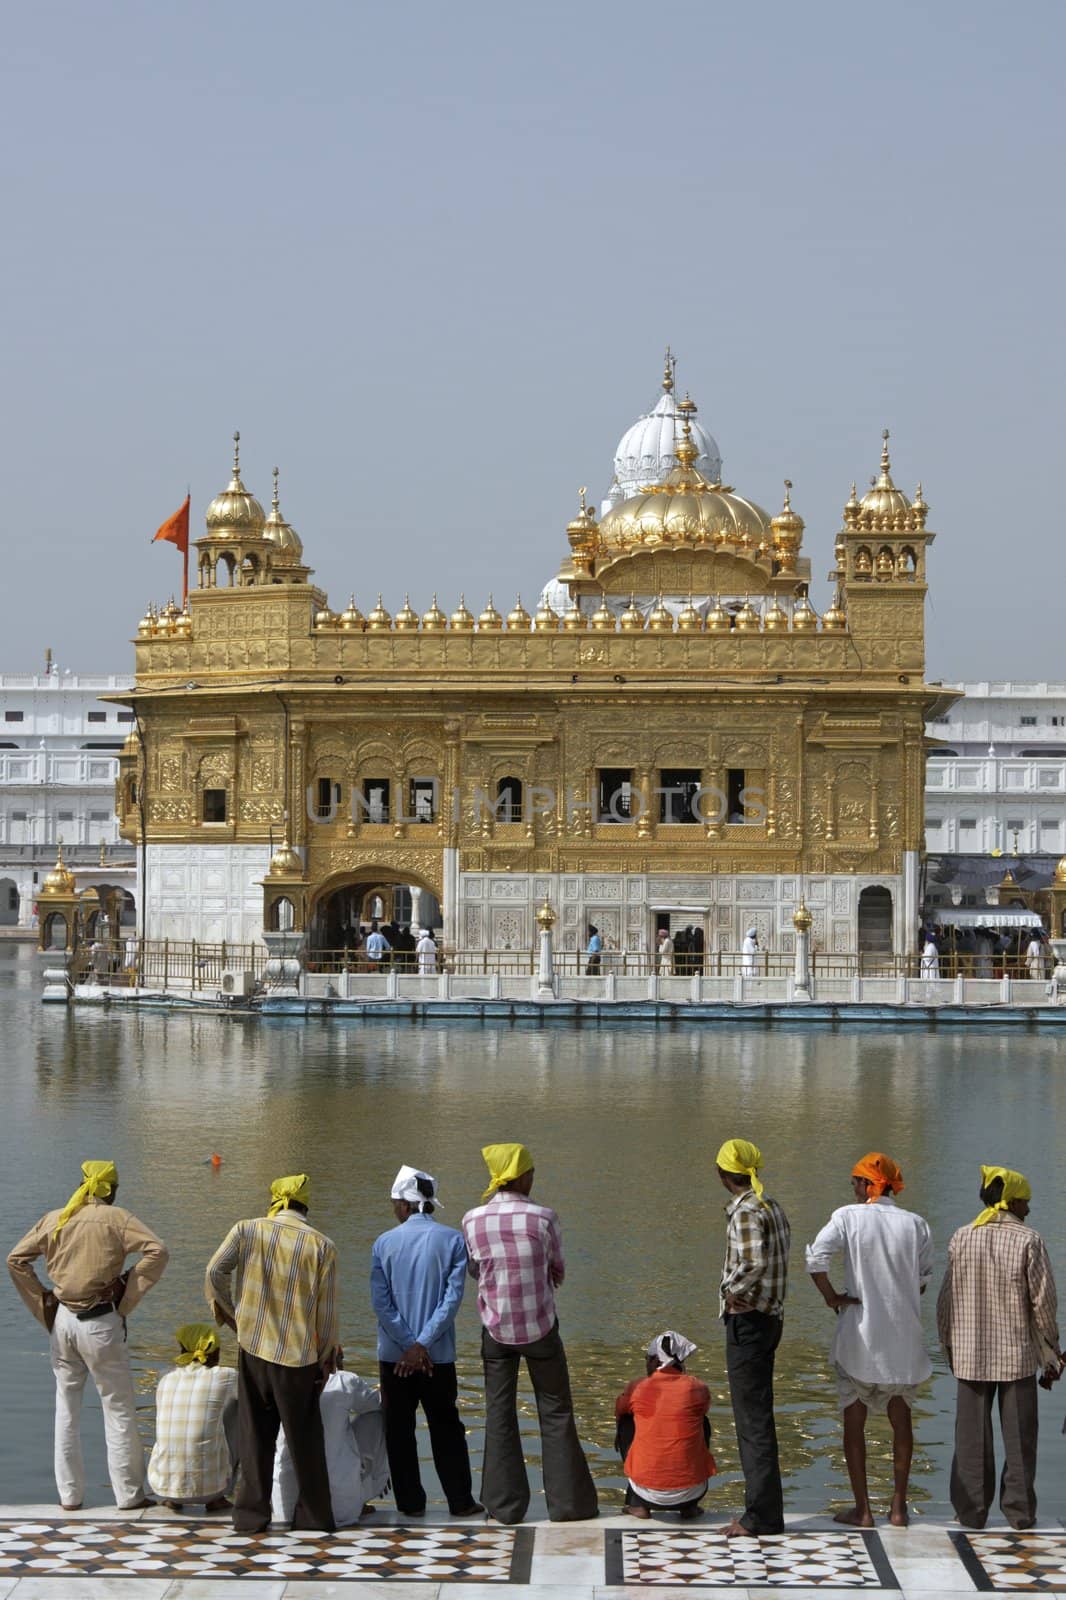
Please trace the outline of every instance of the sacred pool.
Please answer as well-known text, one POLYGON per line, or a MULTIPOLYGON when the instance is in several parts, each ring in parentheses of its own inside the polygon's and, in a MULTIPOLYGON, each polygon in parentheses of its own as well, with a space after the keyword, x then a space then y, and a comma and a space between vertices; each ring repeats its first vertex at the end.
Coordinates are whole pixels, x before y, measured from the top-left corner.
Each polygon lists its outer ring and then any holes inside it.
MULTIPOLYGON (((931 1221, 938 1266, 924 1306, 932 1350, 936 1291, 950 1231, 977 1212, 978 1163, 998 1161, 1024 1170, 1034 1182, 1033 1217, 1061 1274, 1066 1270, 1066 1171, 1055 1129, 1066 1092, 1056 1036, 991 1027, 893 1033, 884 1028, 607 1025, 596 1027, 315 1021, 41 1007, 36 953, 0 945, 0 1034, 5 1090, 0 1149, 7 1198, 5 1251, 44 1210, 67 1199, 83 1157, 114 1157, 122 1174, 122 1196, 171 1246, 170 1268, 130 1321, 130 1344, 150 1437, 154 1380, 169 1362, 173 1327, 203 1314, 202 1268, 233 1220, 262 1208, 271 1177, 300 1169, 313 1174, 313 1220, 338 1242, 342 1266, 342 1334, 349 1366, 372 1378, 377 1370, 367 1288, 370 1242, 392 1222, 387 1190, 400 1162, 419 1164, 438 1175, 446 1221, 455 1225, 485 1184, 479 1146, 489 1141, 524 1140, 537 1158, 536 1195, 560 1211, 569 1270, 559 1306, 583 1437, 596 1475, 615 1505, 620 1478, 612 1450, 614 1394, 643 1369, 640 1345, 665 1326, 675 1326, 701 1346, 691 1367, 712 1385, 714 1445, 721 1475, 705 1502, 715 1512, 740 1505, 716 1297, 725 1202, 711 1163, 722 1138, 742 1134, 763 1147, 767 1188, 784 1204, 793 1225, 792 1277, 776 1388, 788 1509, 815 1509, 847 1499, 835 1396, 826 1357, 834 1322, 803 1269, 803 1247, 834 1206, 850 1202, 849 1167, 868 1148, 888 1150, 905 1170, 905 1202, 931 1221)), ((45 1339, 9 1284, 1 1303, 0 1413, 5 1419, 0 1502, 52 1502, 52 1382, 45 1339)), ((946 1513, 954 1389, 937 1349, 935 1374, 918 1404, 912 1498, 919 1511, 946 1513)), ((1039 1493, 1047 1516, 1062 1516, 1064 1388, 1043 1395, 1039 1493)), ((476 1304, 470 1291, 460 1317, 460 1373, 475 1459, 480 1455, 481 1394, 476 1304)), ((109 1504, 98 1401, 86 1395, 88 1503, 109 1504)), ((870 1443, 874 1504, 887 1500, 887 1441, 883 1422, 870 1443)), ((523 1419, 531 1462, 538 1451, 532 1396, 524 1391, 523 1419)))

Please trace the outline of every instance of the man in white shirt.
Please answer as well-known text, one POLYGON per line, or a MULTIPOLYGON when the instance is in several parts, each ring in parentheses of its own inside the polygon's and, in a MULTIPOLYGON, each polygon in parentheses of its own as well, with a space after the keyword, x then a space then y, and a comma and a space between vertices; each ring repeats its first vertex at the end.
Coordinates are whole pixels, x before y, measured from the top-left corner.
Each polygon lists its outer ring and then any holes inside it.
MULTIPOLYGON (((338 1368, 328 1378, 319 1397, 333 1514, 337 1527, 352 1525, 363 1515, 372 1499, 384 1491, 389 1476, 380 1393, 355 1373, 341 1370, 342 1352, 338 1352, 338 1368)), ((298 1492, 297 1480, 285 1436, 281 1432, 275 1457, 272 1491, 272 1515, 275 1521, 291 1522, 298 1492)))
POLYGON ((367 938, 365 950, 367 960, 377 966, 382 963, 384 955, 391 950, 391 946, 375 921, 367 938))
POLYGON ((424 928, 417 942, 415 948, 418 966, 418 972, 420 976, 430 976, 436 973, 437 946, 429 930, 424 928))
POLYGON ((929 1377, 932 1367, 921 1328, 920 1299, 932 1272, 932 1233, 923 1218, 898 1208, 893 1197, 904 1188, 901 1171, 890 1157, 876 1152, 866 1155, 852 1170, 852 1187, 857 1203, 837 1209, 806 1251, 806 1266, 828 1307, 838 1315, 831 1351, 844 1418, 844 1452, 855 1502, 853 1509, 839 1513, 836 1520, 856 1527, 874 1527, 866 1471, 865 1423, 869 1406, 885 1407, 893 1430, 893 1491, 889 1521, 896 1526, 907 1526, 907 1492, 913 1448, 911 1408, 917 1387, 929 1377), (834 1256, 844 1254, 845 1290, 836 1292, 827 1276, 834 1256))

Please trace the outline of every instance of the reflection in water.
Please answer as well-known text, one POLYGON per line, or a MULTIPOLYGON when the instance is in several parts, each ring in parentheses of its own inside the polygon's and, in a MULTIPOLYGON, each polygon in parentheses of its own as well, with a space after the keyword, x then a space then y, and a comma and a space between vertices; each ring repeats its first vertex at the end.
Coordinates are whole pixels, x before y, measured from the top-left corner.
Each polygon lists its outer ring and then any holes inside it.
MULTIPOLYGON (((43 1210, 66 1199, 84 1156, 114 1156, 123 1175, 121 1198, 162 1234, 173 1250, 168 1273, 131 1320, 130 1336, 150 1429, 152 1386, 171 1359, 173 1328, 202 1314, 203 1265, 234 1219, 262 1208, 271 1178, 284 1171, 313 1173, 313 1218, 338 1241, 342 1266, 342 1329, 351 1367, 373 1376, 376 1364, 367 1289, 370 1242, 393 1221, 387 1195, 394 1171, 406 1160, 438 1175, 448 1223, 456 1224, 484 1187, 481 1144, 514 1139, 530 1144, 537 1161, 536 1193, 561 1211, 569 1270, 559 1303, 582 1431, 598 1478, 621 1484, 612 1446, 614 1395, 642 1369, 641 1346, 665 1325, 677 1326, 701 1346, 691 1365, 713 1388, 714 1447, 721 1473, 708 1503, 722 1509, 736 1505, 736 1454, 716 1309, 725 1195, 714 1176, 713 1154, 725 1136, 752 1137, 766 1153, 766 1183, 791 1215, 793 1275, 778 1369, 779 1426, 789 1505, 814 1509, 847 1498, 839 1419, 827 1356, 833 1321, 804 1272, 802 1248, 836 1205, 850 1201, 849 1167, 868 1148, 886 1148, 904 1167, 907 1203, 930 1218, 941 1264, 950 1230, 976 1213, 977 1164, 994 1160, 1025 1170, 1035 1182, 1034 1219, 1058 1256, 1065 1177, 1054 1129, 1064 1093, 1054 1039, 993 1029, 937 1033, 643 1024, 584 1029, 567 1026, 298 1022, 40 1007, 33 952, 0 946, 4 1110, 0 1152, 9 1188, 9 1244, 43 1210)), ((0 1370, 7 1438, 0 1497, 50 1498, 52 1384, 43 1339, 10 1289, 0 1305, 6 1360, 0 1370)), ((954 1391, 940 1361, 916 1413, 915 1501, 945 1508, 954 1391)), ((476 1306, 471 1292, 459 1320, 459 1381, 475 1454, 480 1453, 481 1389, 476 1306)), ((1059 1402, 1044 1396, 1043 1510, 1058 1515, 1059 1402)), ((870 1424, 871 1488, 887 1504, 892 1467, 885 1419, 870 1424)), ((527 1391, 521 1411, 531 1462, 538 1453, 535 1408, 527 1391)), ((934 1282, 924 1310, 932 1348, 934 1282)), ((93 1446, 98 1486, 104 1486, 102 1447, 93 1446)))

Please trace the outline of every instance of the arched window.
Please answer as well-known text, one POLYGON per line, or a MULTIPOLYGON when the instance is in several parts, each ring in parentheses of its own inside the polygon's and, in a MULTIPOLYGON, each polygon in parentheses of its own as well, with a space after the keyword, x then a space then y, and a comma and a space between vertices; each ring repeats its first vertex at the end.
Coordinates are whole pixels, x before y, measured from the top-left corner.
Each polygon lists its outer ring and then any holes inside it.
POLYGON ((495 810, 496 818, 500 823, 513 823, 522 821, 522 783, 517 777, 507 776, 500 779, 497 785, 495 810))
POLYGON ((287 932, 293 929, 295 921, 295 908, 293 902, 284 896, 273 902, 270 909, 270 927, 272 931, 287 932))

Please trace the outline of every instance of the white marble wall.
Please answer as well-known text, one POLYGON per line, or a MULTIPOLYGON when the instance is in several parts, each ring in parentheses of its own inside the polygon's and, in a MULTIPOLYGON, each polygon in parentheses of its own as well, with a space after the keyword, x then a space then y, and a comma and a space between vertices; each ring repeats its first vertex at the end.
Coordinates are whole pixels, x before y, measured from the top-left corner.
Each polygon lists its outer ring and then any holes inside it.
POLYGON ((204 942, 254 943, 260 940, 263 919, 261 882, 270 863, 269 845, 149 845, 147 852, 146 936, 151 939, 197 940, 204 942))

